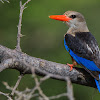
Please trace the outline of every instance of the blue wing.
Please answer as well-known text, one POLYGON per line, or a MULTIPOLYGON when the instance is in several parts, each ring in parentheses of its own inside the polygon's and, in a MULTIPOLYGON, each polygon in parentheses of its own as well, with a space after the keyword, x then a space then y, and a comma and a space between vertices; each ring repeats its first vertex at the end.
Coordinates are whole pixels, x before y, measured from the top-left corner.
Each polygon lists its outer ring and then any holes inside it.
POLYGON ((100 73, 99 75, 99 80, 97 80, 95 79, 96 84, 99 91, 100 93, 100 73))
MULTIPOLYGON (((93 61, 88 60, 84 58, 80 57, 73 53, 74 52, 70 49, 68 47, 64 38, 64 45, 66 49, 69 53, 74 59, 77 63, 84 66, 88 69, 92 71, 100 71, 100 70, 93 61)), ((100 73, 99 75, 99 80, 97 80, 95 79, 96 84, 99 91, 100 93, 100 73)))
POLYGON ((86 67, 88 69, 92 71, 100 71, 100 70, 93 61, 88 60, 84 58, 78 56, 70 49, 68 47, 64 38, 64 45, 66 49, 69 53, 74 59, 77 63, 82 65, 86 67))

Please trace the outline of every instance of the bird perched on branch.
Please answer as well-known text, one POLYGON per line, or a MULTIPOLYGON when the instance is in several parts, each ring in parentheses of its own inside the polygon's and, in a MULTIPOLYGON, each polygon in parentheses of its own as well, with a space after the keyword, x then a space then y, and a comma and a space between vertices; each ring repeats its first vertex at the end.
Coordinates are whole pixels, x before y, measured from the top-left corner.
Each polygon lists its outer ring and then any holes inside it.
POLYGON ((66 12, 62 15, 53 15, 49 16, 49 18, 61 21, 63 21, 67 24, 69 28, 66 34, 65 33, 64 41, 64 45, 66 49, 69 53, 71 56, 73 64, 67 64, 72 68, 69 70, 72 70, 73 66, 77 65, 78 64, 79 64, 85 68, 85 70, 89 72, 92 76, 93 77, 94 77, 97 87, 100 93, 100 53, 98 45, 96 40, 92 34, 90 32, 88 28, 85 20, 83 15, 78 12, 74 11, 68 11, 66 12))

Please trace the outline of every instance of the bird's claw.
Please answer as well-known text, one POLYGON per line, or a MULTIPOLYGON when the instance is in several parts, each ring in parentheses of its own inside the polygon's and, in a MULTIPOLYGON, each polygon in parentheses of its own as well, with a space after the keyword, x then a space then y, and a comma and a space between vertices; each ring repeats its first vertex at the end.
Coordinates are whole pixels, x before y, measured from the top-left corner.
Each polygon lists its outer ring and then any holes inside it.
POLYGON ((72 71, 74 65, 72 64, 67 63, 67 64, 70 68, 70 71, 72 71))

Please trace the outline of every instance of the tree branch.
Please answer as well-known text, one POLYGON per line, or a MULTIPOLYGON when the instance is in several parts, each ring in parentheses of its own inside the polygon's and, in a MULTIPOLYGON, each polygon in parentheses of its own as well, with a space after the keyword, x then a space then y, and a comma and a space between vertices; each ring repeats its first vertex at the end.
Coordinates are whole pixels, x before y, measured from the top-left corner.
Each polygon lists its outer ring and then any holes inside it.
POLYGON ((62 64, 58 63, 45 60, 38 58, 32 57, 22 52, 16 51, 17 50, 12 50, 1 45, 0 46, 0 58, 1 64, 0 69, 1 71, 7 68, 16 69, 20 71, 21 73, 28 74, 32 74, 32 70, 31 69, 32 67, 35 68, 36 72, 36 74, 44 76, 45 75, 50 74, 50 77, 55 79, 60 80, 67 81, 65 80, 66 76, 70 78, 72 82, 78 84, 92 87, 96 88, 96 84, 95 83, 94 78, 92 78, 90 74, 86 72, 83 68, 73 68, 73 70, 72 71, 68 71, 70 70, 70 67, 64 64, 62 64), (6 61, 10 59, 11 60, 10 63, 6 62, 6 61), (6 64, 6 68, 5 66, 6 64))
POLYGON ((4 93, 0 91, 0 94, 3 95, 9 99, 7 100, 14 100, 8 95, 10 94, 4 93))
POLYGON ((4 3, 4 1, 7 1, 5 2, 10 3, 8 0, 0 0, 0 2, 4 3))
POLYGON ((13 96, 15 92, 15 91, 19 84, 23 76, 23 75, 22 73, 19 77, 18 75, 18 79, 11 93, 11 96, 13 96))
POLYGON ((22 0, 20 0, 20 9, 19 20, 18 27, 17 40, 17 44, 16 49, 17 51, 21 51, 20 43, 20 39, 23 35, 21 33, 22 20, 22 18, 23 12, 26 7, 25 8, 26 4, 27 4, 32 0, 27 0, 22 6, 22 0))

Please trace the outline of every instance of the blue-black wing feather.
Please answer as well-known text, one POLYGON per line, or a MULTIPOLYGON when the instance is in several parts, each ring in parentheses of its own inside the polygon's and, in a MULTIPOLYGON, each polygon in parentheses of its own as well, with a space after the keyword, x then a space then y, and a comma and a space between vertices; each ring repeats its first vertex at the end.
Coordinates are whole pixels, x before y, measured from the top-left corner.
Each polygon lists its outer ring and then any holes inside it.
POLYGON ((96 40, 93 35, 89 32, 82 32, 80 33, 75 33, 75 36, 74 36, 70 34, 66 34, 65 37, 65 41, 68 47, 68 49, 69 47, 71 51, 72 50, 74 54, 75 54, 79 57, 81 57, 94 62, 99 69, 100 67, 100 54, 98 45, 96 40))
POLYGON ((97 43, 95 39, 91 33, 87 32, 85 33, 76 33, 75 36, 71 35, 72 34, 67 34, 65 35, 64 44, 66 49, 78 64, 82 65, 92 76, 98 80, 99 80, 99 76, 98 78, 100 70, 99 62, 100 64, 99 59, 100 61, 99 56, 99 48, 97 43), (94 72, 95 71, 97 72, 94 72))

